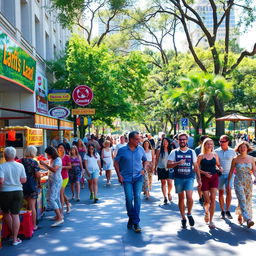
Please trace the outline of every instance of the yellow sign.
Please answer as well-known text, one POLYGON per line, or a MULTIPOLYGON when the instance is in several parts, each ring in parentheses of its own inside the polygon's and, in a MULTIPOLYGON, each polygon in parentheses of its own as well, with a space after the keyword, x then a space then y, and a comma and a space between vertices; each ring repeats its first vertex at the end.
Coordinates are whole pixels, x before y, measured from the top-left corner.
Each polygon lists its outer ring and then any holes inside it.
POLYGON ((71 97, 69 93, 63 92, 64 93, 58 92, 60 93, 49 93, 48 96, 48 100, 51 102, 66 102, 70 101, 71 97))
POLYGON ((27 138, 26 136, 27 142, 27 146, 31 146, 31 145, 35 146, 39 146, 43 145, 43 130, 41 129, 28 129, 27 132, 27 138))
POLYGON ((38 128, 48 129, 57 130, 58 128, 58 120, 54 118, 49 117, 41 115, 35 114, 35 127, 38 128))
POLYGON ((72 109, 72 115, 94 115, 95 113, 95 109, 85 108, 79 108, 77 109, 72 109))

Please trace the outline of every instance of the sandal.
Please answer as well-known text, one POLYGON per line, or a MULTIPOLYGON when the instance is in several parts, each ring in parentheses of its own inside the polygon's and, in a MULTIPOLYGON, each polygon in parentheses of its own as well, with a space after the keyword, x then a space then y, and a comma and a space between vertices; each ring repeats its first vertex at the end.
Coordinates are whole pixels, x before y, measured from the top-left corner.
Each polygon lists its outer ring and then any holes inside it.
POLYGON ((209 228, 214 229, 216 228, 215 224, 212 222, 209 223, 209 228))
POLYGON ((209 221, 209 213, 205 213, 205 215, 204 219, 207 224, 209 221))
POLYGON ((243 219, 242 215, 239 215, 238 218, 238 222, 241 226, 243 223, 243 219))
POLYGON ((247 220, 247 228, 249 228, 254 225, 254 222, 251 220, 247 220))

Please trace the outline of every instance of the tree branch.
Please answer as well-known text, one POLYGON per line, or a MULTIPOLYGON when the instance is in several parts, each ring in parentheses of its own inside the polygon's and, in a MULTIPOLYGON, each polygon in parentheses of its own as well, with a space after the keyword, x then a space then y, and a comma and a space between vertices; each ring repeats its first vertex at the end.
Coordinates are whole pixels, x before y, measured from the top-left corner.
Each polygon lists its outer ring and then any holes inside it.
POLYGON ((225 73, 227 74, 231 73, 241 62, 244 58, 248 56, 252 56, 256 55, 256 43, 255 43, 252 51, 251 52, 245 51, 242 52, 240 56, 237 60, 235 64, 231 66, 231 68, 225 73))

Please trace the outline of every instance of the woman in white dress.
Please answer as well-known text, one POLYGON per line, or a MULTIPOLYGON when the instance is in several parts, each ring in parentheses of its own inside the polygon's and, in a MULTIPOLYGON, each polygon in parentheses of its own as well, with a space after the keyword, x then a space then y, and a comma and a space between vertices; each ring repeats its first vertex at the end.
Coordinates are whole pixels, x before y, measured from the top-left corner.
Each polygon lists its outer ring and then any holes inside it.
POLYGON ((113 161, 114 156, 113 155, 113 151, 110 147, 111 143, 109 140, 106 140, 103 144, 103 148, 101 153, 101 157, 103 161, 103 171, 104 169, 106 173, 107 185, 109 185, 111 184, 110 179, 111 181, 111 170, 114 170, 113 161))

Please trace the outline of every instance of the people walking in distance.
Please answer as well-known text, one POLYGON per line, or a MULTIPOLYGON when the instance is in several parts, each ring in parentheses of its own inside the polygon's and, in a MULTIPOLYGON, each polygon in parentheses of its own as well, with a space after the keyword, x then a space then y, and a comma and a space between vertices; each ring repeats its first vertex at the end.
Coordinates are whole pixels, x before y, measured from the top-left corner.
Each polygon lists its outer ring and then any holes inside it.
POLYGON ((125 141, 125 136, 123 135, 121 135, 119 139, 119 141, 120 143, 116 145, 116 147, 114 151, 114 156, 116 156, 118 152, 119 149, 127 145, 127 143, 125 141))
POLYGON ((97 153, 93 144, 89 144, 88 147, 88 151, 84 158, 86 175, 88 181, 90 193, 90 199, 93 199, 95 203, 99 200, 98 197, 98 181, 99 173, 101 176, 101 163, 99 154, 97 153))
POLYGON ((194 138, 191 133, 189 133, 188 142, 188 147, 192 149, 194 149, 194 138))
POLYGON ((161 187, 164 198, 164 204, 168 204, 168 200, 171 202, 172 198, 171 194, 172 186, 172 179, 170 179, 170 174, 169 170, 167 166, 168 157, 170 153, 172 150, 172 146, 170 140, 167 138, 163 138, 161 144, 160 149, 157 150, 156 155, 156 165, 155 169, 157 173, 158 177, 158 180, 162 181, 161 182, 161 187), (168 195, 168 199, 167 198, 168 195))
POLYGON ((235 168, 236 170, 236 174, 234 180, 234 185, 235 191, 238 201, 238 206, 237 210, 238 216, 238 221, 241 225, 245 220, 247 223, 247 227, 249 228, 255 224, 252 220, 252 185, 253 187, 251 172, 256 176, 256 169, 255 162, 253 157, 248 155, 248 152, 253 151, 248 142, 242 141, 235 147, 235 151, 240 155, 235 156, 232 161, 230 170, 228 178, 228 187, 230 188, 231 181, 235 168))
POLYGON ((221 215, 220 217, 224 219, 226 215, 229 219, 233 219, 229 209, 231 204, 232 196, 232 189, 234 180, 234 176, 233 174, 230 180, 230 187, 226 186, 228 185, 228 177, 231 166, 232 160, 236 155, 236 154, 235 150, 229 147, 229 137, 226 135, 222 135, 219 140, 220 146, 219 148, 215 150, 219 158, 220 164, 223 168, 223 172, 221 176, 219 176, 219 183, 218 187, 219 191, 219 202, 221 210, 221 215), (226 200, 224 200, 224 194, 226 191, 226 200), (226 202, 226 209, 224 206, 226 202))
POLYGON ((187 145, 188 135, 184 133, 180 133, 178 137, 179 144, 179 148, 173 150, 169 156, 167 164, 167 168, 174 168, 174 183, 176 192, 178 195, 178 203, 181 216, 182 217, 181 224, 183 228, 186 228, 186 222, 187 222, 185 214, 185 195, 187 200, 187 215, 189 222, 190 226, 194 226, 195 222, 192 216, 193 199, 192 194, 193 196, 193 188, 195 173, 197 177, 198 186, 201 186, 201 179, 199 171, 197 164, 197 159, 196 154, 194 150, 188 148, 187 145))
POLYGON ((45 162, 40 160, 40 164, 49 170, 48 181, 47 199, 49 207, 53 209, 54 210, 56 215, 53 219, 55 220, 55 223, 50 226, 54 227, 58 226, 63 223, 64 223, 64 219, 62 213, 62 206, 60 200, 60 192, 62 184, 62 175, 61 177, 62 163, 61 159, 59 156, 57 151, 54 147, 50 146, 45 149, 45 153, 47 154, 47 158, 49 159, 49 165, 45 162))
POLYGON ((76 146, 72 146, 71 148, 70 155, 70 159, 72 167, 69 173, 69 177, 71 185, 72 199, 75 199, 77 202, 80 201, 80 181, 81 177, 83 174, 83 168, 81 156, 79 154, 78 150, 76 146), (75 192, 75 188, 76 190, 76 195, 75 192))
MULTIPOLYGON (((82 160, 83 160, 85 155, 87 151, 86 147, 82 139, 78 139, 77 144, 77 146, 78 152, 82 160)), ((84 175, 82 175, 80 179, 81 187, 83 189, 85 185, 84 186, 85 182, 84 175)), ((85 169, 84 162, 82 162, 83 165, 83 169, 85 169)))
MULTIPOLYGON (((195 152, 197 156, 201 153, 201 148, 203 141, 207 138, 209 137, 207 135, 203 135, 200 137, 199 144, 195 149, 195 152)), ((199 201, 199 202, 202 206, 204 202, 203 192, 202 194, 201 187, 196 188, 198 189, 199 201)))
POLYGON ((129 218, 127 225, 127 228, 130 229, 133 227, 135 232, 140 232, 141 228, 139 224, 140 222, 141 195, 142 189, 144 170, 147 160, 144 149, 139 145, 140 137, 138 132, 133 131, 129 133, 129 141, 127 145, 119 149, 114 164, 115 168, 118 178, 119 182, 123 185, 125 195, 127 214, 129 218))
POLYGON ((70 159, 70 157, 67 153, 65 145, 66 144, 60 143, 57 148, 58 154, 62 161, 62 169, 61 173, 63 181, 62 180, 62 185, 60 193, 60 198, 62 206, 62 215, 63 213, 64 204, 66 204, 66 212, 69 213, 70 211, 70 204, 66 195, 65 194, 65 189, 69 181, 69 171, 72 167, 70 159))
POLYGON ((212 139, 206 138, 203 143, 201 150, 201 154, 199 154, 197 162, 199 167, 202 178, 202 187, 201 189, 203 193, 204 197, 205 222, 208 223, 210 228, 216 228, 213 222, 213 218, 215 210, 216 204, 215 200, 218 187, 218 173, 221 174, 223 170, 220 164, 218 155, 214 151, 214 143, 212 139))
POLYGON ((149 132, 146 136, 150 143, 152 147, 152 150, 155 150, 156 146, 155 141, 151 134, 149 132))
POLYGON ((143 190, 144 194, 146 197, 146 199, 149 199, 150 195, 150 192, 152 188, 152 183, 153 175, 154 171, 153 170, 155 166, 155 154, 151 144, 149 140, 145 140, 143 143, 142 148, 143 146, 147 159, 147 164, 145 167, 145 173, 144 177, 143 190))
POLYGON ((108 187, 111 183, 111 171, 114 170, 113 161, 114 156, 113 155, 113 150, 110 148, 111 144, 109 140, 106 140, 103 144, 103 148, 101 152, 101 156, 103 161, 103 169, 105 172, 106 177, 107 181, 106 185, 108 185, 108 187))

